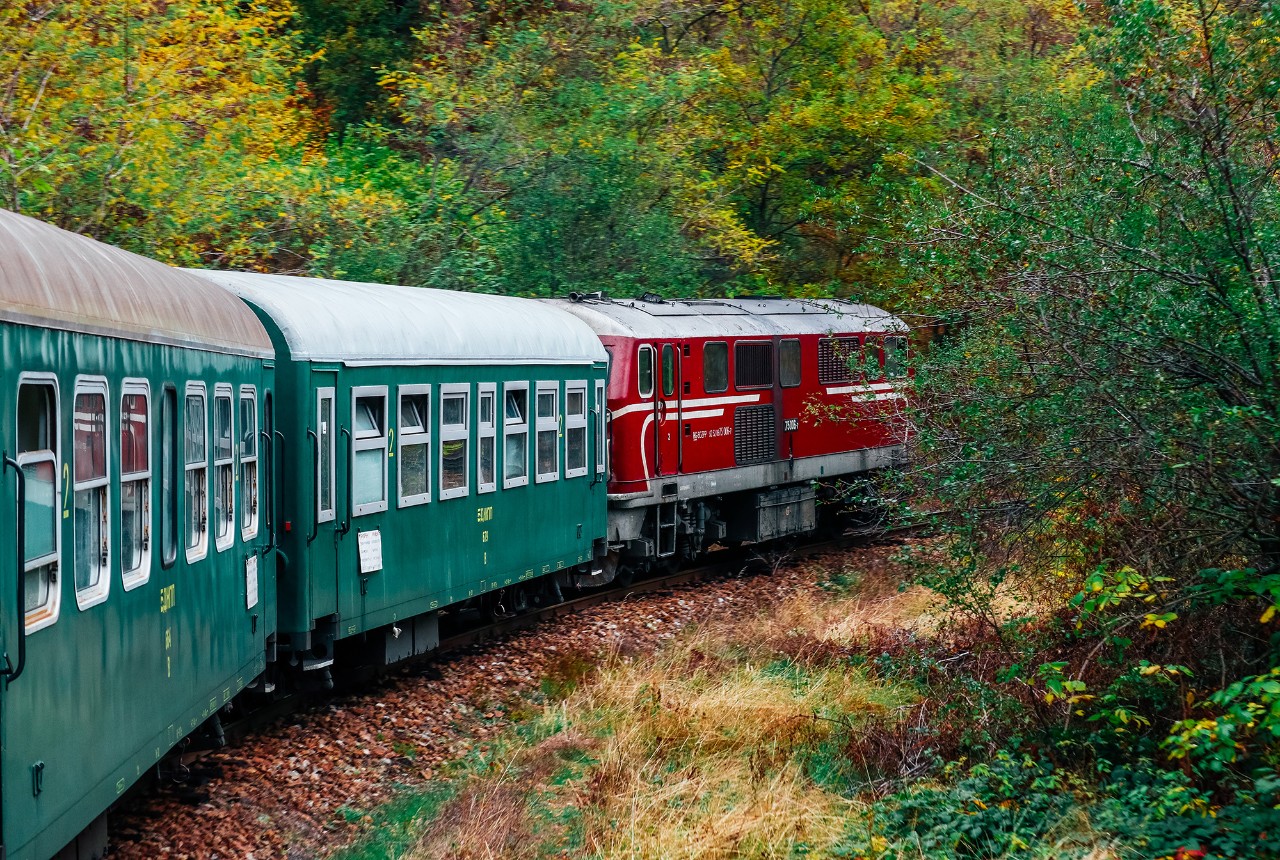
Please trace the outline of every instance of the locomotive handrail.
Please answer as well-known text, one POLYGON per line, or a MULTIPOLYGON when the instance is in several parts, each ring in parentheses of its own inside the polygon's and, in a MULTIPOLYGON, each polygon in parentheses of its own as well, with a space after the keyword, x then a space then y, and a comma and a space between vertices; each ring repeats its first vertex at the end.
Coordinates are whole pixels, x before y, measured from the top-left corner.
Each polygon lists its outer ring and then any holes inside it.
MULTIPOLYGON (((313 520, 312 525, 311 532, 306 542, 308 546, 315 540, 318 534, 319 518, 319 503, 312 505, 313 520)), ((313 462, 318 462, 319 452, 319 443, 318 434, 313 430, 308 427, 307 434, 312 443, 313 457, 313 462)))
POLYGON ((351 433, 347 427, 343 426, 340 431, 341 435, 345 436, 347 440, 347 449, 345 459, 347 463, 346 502, 345 521, 342 527, 337 530, 340 535, 344 536, 350 531, 351 525, 353 501, 353 494, 352 453, 353 443, 351 433))
POLYGON ((5 667, 0 670, 0 675, 6 676, 6 686, 14 682, 24 671, 26 659, 25 586, 25 519, 26 497, 26 476, 19 463, 5 452, 3 458, 5 467, 13 467, 17 476, 17 566, 16 570, 17 588, 18 634, 18 662, 16 668, 9 663, 7 650, 4 654, 5 667))

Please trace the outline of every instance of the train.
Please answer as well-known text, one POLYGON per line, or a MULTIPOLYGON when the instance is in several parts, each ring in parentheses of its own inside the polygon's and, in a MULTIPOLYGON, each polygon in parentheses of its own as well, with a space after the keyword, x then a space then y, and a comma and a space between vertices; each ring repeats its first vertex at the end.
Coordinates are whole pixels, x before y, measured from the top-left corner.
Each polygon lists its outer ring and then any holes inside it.
POLYGON ((194 733, 209 731, 232 704, 285 687, 325 686, 342 665, 391 666, 437 648, 442 617, 469 611, 505 613, 691 559, 714 548, 805 534, 825 526, 849 484, 904 461, 910 426, 900 420, 910 378, 907 325, 881 308, 836 300, 611 298, 598 294, 545 300, 255 273, 179 269, 0 209, 0 530, 0 678, 0 857, 37 859, 101 857, 107 845, 106 814, 115 802, 194 733))

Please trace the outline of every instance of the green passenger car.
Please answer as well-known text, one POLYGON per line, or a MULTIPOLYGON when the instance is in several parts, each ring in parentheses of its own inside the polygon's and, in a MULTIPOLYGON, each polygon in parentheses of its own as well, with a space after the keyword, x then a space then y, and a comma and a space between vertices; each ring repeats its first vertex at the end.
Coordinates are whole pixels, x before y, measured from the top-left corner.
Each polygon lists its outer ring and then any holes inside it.
POLYGON ((261 673, 275 624, 269 517, 264 501, 271 471, 260 433, 271 426, 273 360, 269 336, 251 311, 234 297, 189 274, 6 211, 0 211, 0 440, 5 462, 0 492, 0 638, 6 659, 0 693, 0 856, 45 860, 76 840, 99 848, 105 840, 104 810, 175 745, 212 716, 261 673))
POLYGON ((281 645, 294 667, 322 671, 333 659, 335 646, 361 645, 386 664, 431 650, 436 644, 438 611, 486 595, 496 603, 516 604, 531 580, 566 583, 591 574, 606 531, 603 400, 607 357, 597 337, 575 317, 533 301, 506 297, 268 275, 202 272, 250 302, 270 332, 277 354, 284 476, 279 594, 281 645))

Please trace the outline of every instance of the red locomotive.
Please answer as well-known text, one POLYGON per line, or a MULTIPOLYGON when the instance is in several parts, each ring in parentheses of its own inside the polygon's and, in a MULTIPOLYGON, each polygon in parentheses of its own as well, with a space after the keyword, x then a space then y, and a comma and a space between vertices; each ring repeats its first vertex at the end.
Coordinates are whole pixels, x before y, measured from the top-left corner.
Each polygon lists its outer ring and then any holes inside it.
POLYGON ((699 552, 713 545, 763 540, 812 531, 818 526, 820 494, 836 492, 849 479, 899 463, 905 451, 905 423, 891 419, 900 412, 907 369, 907 325, 887 312, 869 305, 839 301, 760 298, 671 301, 652 296, 630 301, 576 295, 553 303, 591 325, 611 357, 607 399, 610 441, 608 562, 600 580, 699 552))

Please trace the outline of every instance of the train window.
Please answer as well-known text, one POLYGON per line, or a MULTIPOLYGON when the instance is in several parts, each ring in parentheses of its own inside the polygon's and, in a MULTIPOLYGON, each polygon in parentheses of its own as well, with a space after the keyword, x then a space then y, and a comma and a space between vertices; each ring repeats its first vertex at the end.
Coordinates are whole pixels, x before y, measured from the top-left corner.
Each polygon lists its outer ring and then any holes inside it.
POLYGON ((483 493, 496 491, 496 385, 492 383, 483 383, 478 386, 477 481, 477 493, 483 493))
POLYGON ((107 388, 105 380, 77 381, 73 412, 74 483, 73 488, 73 570, 77 605, 84 610, 105 600, 109 591, 110 547, 110 506, 109 497, 107 413, 107 388))
POLYGON ((772 387, 774 378, 773 369, 773 343, 769 341, 747 341, 735 343, 734 369, 735 387, 741 389, 772 387))
POLYGON ((676 372, 675 349, 672 344, 664 344, 662 348, 662 388, 664 397, 671 397, 675 394, 676 382, 676 372))
POLYGON ((779 382, 782 387, 794 387, 799 385, 801 381, 801 342, 797 339, 783 339, 779 345, 779 382))
POLYGON ((51 375, 23 374, 18 389, 17 461, 25 476, 26 489, 24 534, 25 624, 28 633, 46 627, 57 620, 59 607, 58 571, 60 550, 60 506, 58 502, 59 476, 58 394, 56 378, 51 375))
POLYGON ((178 477, 177 434, 177 407, 176 388, 166 385, 162 393, 160 422, 161 442, 161 505, 160 509, 161 527, 161 565, 166 568, 171 567, 177 558, 178 533, 177 494, 178 477))
POLYGON ((818 343, 818 361, 819 383, 823 385, 830 385, 850 382, 853 377, 853 369, 859 364, 861 355, 858 337, 848 337, 829 337, 821 338, 818 343))
POLYGON ((331 387, 317 389, 316 433, 316 487, 317 523, 328 522, 335 520, 335 507, 334 502, 336 462, 335 431, 335 389, 331 387))
POLYGON ((387 483, 388 447, 387 404, 388 390, 386 386, 352 388, 354 438, 352 444, 352 490, 353 516, 359 516, 387 510, 387 483))
POLYGON ((598 380, 595 384, 595 475, 604 475, 604 463, 605 441, 608 437, 605 433, 604 421, 608 413, 604 405, 604 380, 598 380))
POLYGON ((440 496, 441 500, 467 496, 469 490, 468 480, 469 440, 469 384, 441 384, 440 412, 440 496))
POLYGON ((503 422, 504 450, 503 462, 504 478, 503 485, 504 489, 528 485, 528 445, 529 423, 528 382, 511 382, 504 384, 504 418, 503 422))
POLYGON ((404 385, 399 387, 399 430, 397 455, 399 463, 399 508, 430 502, 430 385, 404 385))
POLYGON ((204 383, 187 383, 184 412, 184 468, 185 534, 186 558, 189 563, 204 557, 207 551, 208 525, 208 489, 206 391, 204 383))
POLYGON ((728 387, 728 355, 727 342, 709 342, 704 345, 703 352, 703 374, 704 390, 709 393, 725 392, 728 387))
POLYGON ((637 359, 637 369, 638 393, 641 398, 649 398, 653 393, 653 374, 654 352, 652 346, 642 345, 639 349, 637 359))
POLYGON ((559 384, 555 382, 539 382, 537 386, 536 409, 536 482, 544 482, 557 480, 559 476, 558 448, 559 426, 558 402, 559 384))
POLYGON ((234 499, 235 479, 233 441, 233 403, 231 386, 219 385, 215 387, 213 415, 214 504, 214 528, 215 546, 218 551, 226 550, 234 542, 234 499))
POLYGON ((907 338, 903 336, 889 336, 884 339, 884 354, 886 375, 891 378, 900 378, 907 375, 907 338))
POLYGON ((588 473, 587 431, 587 391, 586 380, 567 382, 565 394, 565 478, 584 476, 588 473))
POLYGON ((121 520, 121 570, 123 587, 128 591, 146 582, 150 571, 151 513, 151 489, 149 388, 145 381, 126 381, 122 397, 120 422, 121 520))
POLYGON ((239 413, 239 442, 241 513, 240 522, 243 540, 249 541, 258 534, 260 494, 258 459, 258 429, 256 389, 246 386, 240 388, 239 413))

